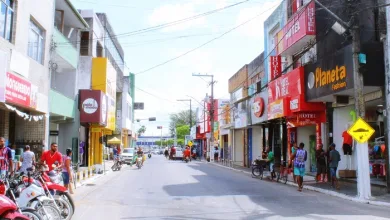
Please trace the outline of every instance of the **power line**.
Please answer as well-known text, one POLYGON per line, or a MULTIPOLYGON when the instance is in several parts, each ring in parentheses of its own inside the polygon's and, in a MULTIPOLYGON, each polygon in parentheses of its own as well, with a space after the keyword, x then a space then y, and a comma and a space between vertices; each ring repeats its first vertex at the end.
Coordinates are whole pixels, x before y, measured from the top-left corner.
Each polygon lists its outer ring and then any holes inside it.
MULTIPOLYGON (((130 36, 148 32, 157 30, 175 25, 185 22, 193 20, 206 16, 225 10, 245 3, 251 1, 249 0, 245 0, 233 4, 216 9, 199 14, 193 16, 162 24, 150 27, 137 30, 125 33, 115 35, 111 35, 107 37, 95 38, 92 40, 111 38, 115 37, 116 38, 123 36, 130 36)), ((78 41, 72 41, 61 44, 69 44, 81 42, 81 40, 76 40, 78 41)))

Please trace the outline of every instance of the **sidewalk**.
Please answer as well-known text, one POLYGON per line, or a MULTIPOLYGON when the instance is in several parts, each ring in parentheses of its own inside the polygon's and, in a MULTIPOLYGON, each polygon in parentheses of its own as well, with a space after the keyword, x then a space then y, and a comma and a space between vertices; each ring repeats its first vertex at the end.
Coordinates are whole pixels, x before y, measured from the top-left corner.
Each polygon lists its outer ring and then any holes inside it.
MULTIPOLYGON (((372 194, 372 198, 369 200, 362 200, 356 197, 357 193, 357 184, 353 182, 340 181, 340 190, 337 190, 331 187, 330 183, 323 183, 321 182, 317 183, 314 176, 304 176, 304 189, 310 190, 341 198, 357 202, 370 204, 374 205, 390 207, 390 194, 387 193, 387 189, 385 187, 375 186, 371 187, 372 194)), ((233 167, 226 166, 216 162, 209 163, 210 164, 239 172, 242 172, 249 175, 252 175, 252 170, 249 168, 233 165, 233 167)), ((294 183, 292 175, 289 175, 287 185, 298 186, 294 183)), ((264 176, 267 176, 266 172, 264 176)))
POLYGON ((111 167, 114 163, 114 161, 112 160, 105 160, 105 166, 104 173, 101 174, 93 173, 92 170, 88 170, 88 167, 79 167, 79 171, 77 175, 77 188, 83 186, 87 184, 91 184, 93 182, 97 179, 112 172, 111 167))

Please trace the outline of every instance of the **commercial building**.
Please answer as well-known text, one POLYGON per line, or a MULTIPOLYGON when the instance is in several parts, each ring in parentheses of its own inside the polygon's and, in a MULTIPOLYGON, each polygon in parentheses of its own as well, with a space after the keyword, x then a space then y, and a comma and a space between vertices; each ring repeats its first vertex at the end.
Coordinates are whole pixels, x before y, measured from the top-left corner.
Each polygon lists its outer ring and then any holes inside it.
POLYGON ((77 88, 79 58, 80 48, 81 32, 86 30, 90 27, 78 12, 69 1, 55 0, 55 13, 53 33, 53 44, 50 62, 51 63, 50 74, 51 74, 49 103, 50 117, 50 132, 49 137, 50 143, 54 142, 58 143, 58 150, 64 154, 67 148, 72 148, 73 152, 73 162, 77 162, 79 155, 79 127, 80 123, 79 119, 78 102, 78 86, 77 88))
POLYGON ((52 37, 53 33, 54 7, 55 1, 50 1, 38 0, 34 1, 22 0, 18 1, 10 0, 5 1, 0 1, 2 12, 0 16, 0 25, 2 28, 0 34, 0 135, 6 138, 7 144, 16 144, 18 149, 15 155, 20 155, 24 146, 28 144, 35 153, 38 158, 44 149, 47 149, 49 132, 49 113, 48 100, 50 89, 50 52, 53 47, 52 37))

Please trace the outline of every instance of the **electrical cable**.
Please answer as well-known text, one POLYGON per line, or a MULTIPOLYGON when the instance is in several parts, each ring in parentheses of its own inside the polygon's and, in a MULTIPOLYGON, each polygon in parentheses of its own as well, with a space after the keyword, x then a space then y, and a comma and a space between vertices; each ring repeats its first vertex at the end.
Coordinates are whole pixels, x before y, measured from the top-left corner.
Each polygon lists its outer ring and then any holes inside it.
MULTIPOLYGON (((93 40, 103 39, 107 38, 111 38, 115 37, 116 38, 124 36, 130 36, 157 30, 175 25, 185 22, 193 20, 206 16, 237 6, 245 3, 251 1, 249 0, 245 0, 237 3, 226 6, 216 9, 212 10, 199 14, 193 16, 162 24, 150 27, 137 30, 120 34, 113 35, 107 36, 109 37, 94 38, 93 40)), ((64 43, 60 43, 63 44, 71 44, 75 43, 82 42, 82 40, 78 40, 76 41, 72 41, 64 43)))

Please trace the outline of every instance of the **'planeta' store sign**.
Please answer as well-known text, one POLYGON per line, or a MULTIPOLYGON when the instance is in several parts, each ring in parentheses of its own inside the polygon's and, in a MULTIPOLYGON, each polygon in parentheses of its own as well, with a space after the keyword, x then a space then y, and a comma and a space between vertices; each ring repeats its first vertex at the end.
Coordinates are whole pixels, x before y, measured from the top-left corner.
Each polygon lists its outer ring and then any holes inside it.
POLYGON ((316 63, 307 65, 305 67, 305 90, 306 100, 310 101, 326 96, 338 93, 343 91, 349 89, 353 88, 353 74, 352 51, 352 47, 349 45, 339 51, 333 56, 326 57, 325 59, 318 60, 316 63))

